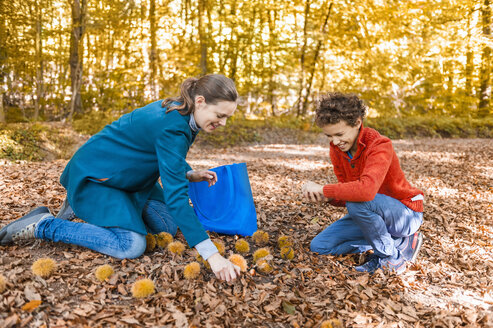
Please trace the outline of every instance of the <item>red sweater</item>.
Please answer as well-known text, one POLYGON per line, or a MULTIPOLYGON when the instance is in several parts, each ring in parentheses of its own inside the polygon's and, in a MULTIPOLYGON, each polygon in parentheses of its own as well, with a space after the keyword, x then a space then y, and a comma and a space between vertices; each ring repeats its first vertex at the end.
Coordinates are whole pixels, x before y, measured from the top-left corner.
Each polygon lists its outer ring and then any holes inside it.
POLYGON ((326 185, 322 187, 325 197, 334 199, 331 204, 337 206, 345 206, 345 201, 358 202, 372 201, 378 192, 398 200, 411 209, 417 212, 423 212, 423 200, 412 201, 411 198, 424 192, 416 188, 412 187, 405 177, 390 139, 381 135, 374 129, 362 127, 357 139, 358 147, 356 153, 351 160, 347 154, 331 143, 330 148, 330 157, 339 183, 326 185))

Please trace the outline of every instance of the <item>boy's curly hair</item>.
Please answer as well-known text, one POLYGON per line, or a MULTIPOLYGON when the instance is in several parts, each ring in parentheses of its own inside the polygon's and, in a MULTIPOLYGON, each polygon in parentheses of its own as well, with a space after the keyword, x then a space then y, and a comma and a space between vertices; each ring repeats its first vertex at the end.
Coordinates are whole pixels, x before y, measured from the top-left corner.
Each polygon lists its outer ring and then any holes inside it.
POLYGON ((316 117, 315 119, 316 123, 320 128, 330 124, 336 124, 342 120, 346 122, 349 125, 354 127, 358 118, 364 119, 367 107, 361 99, 355 94, 345 94, 338 92, 330 92, 321 96, 318 101, 316 107, 316 117))

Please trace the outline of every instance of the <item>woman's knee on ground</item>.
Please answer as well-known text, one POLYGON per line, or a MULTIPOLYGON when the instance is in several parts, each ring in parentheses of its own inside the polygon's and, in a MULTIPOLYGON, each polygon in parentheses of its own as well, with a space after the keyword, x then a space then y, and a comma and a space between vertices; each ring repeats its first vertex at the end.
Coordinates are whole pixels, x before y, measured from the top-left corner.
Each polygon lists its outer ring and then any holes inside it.
POLYGON ((138 257, 142 255, 146 248, 146 239, 144 235, 134 232, 129 231, 129 232, 125 237, 120 240, 120 251, 113 255, 117 258, 122 259, 133 259, 138 257))

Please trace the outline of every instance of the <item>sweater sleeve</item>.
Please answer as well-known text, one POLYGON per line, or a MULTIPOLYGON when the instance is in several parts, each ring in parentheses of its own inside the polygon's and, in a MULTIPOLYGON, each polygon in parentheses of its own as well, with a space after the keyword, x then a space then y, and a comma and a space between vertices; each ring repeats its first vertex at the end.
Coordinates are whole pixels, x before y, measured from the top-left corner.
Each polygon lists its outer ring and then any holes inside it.
MULTIPOLYGON (((333 166, 333 170, 339 183, 341 183, 345 182, 345 178, 342 167, 341 166, 340 160, 336 153, 332 150, 331 149, 330 154, 331 162, 333 166)), ((330 204, 337 207, 345 207, 345 201, 343 200, 335 199, 335 198, 328 202, 330 204)))
POLYGON ((172 216, 185 238, 190 247, 193 247, 199 243, 209 238, 205 230, 189 203, 188 188, 188 181, 186 178, 186 173, 190 168, 185 160, 190 143, 189 139, 185 132, 180 130, 178 126, 164 129, 156 142, 156 150, 163 189, 163 196, 172 216))
POLYGON ((365 165, 361 172, 358 180, 349 182, 345 182, 334 184, 324 185, 323 190, 325 197, 354 202, 364 202, 373 200, 381 186, 389 169, 392 160, 393 152, 393 148, 390 139, 385 139, 372 145, 368 152, 365 165))

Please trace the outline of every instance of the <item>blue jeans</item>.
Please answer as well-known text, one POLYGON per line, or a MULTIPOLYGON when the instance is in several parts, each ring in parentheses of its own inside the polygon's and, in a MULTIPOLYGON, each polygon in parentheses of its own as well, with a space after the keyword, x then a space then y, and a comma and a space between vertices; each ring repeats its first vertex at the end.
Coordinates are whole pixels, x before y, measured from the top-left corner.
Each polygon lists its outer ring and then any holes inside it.
MULTIPOLYGON (((50 217, 39 222, 36 228, 35 237, 39 239, 76 245, 85 247, 95 251, 121 259, 128 258, 136 258, 143 254, 146 248, 146 240, 144 235, 128 230, 115 227, 102 227, 86 223, 73 222, 65 219, 50 217)), ((177 230, 177 226, 168 211, 167 207, 164 203, 150 199, 146 204, 143 211, 142 217, 149 233, 156 234, 163 231, 175 235, 177 230)), ((70 206, 63 206, 59 217, 66 218, 73 216, 73 212, 70 206)))
POLYGON ((373 249, 375 254, 380 257, 397 257, 399 246, 404 242, 404 238, 413 234, 418 230, 423 221, 423 213, 413 211, 396 199, 382 194, 377 194, 373 200, 368 202, 346 202, 348 214, 332 224, 315 237, 311 242, 310 249, 320 254, 338 255, 363 252, 373 249))

